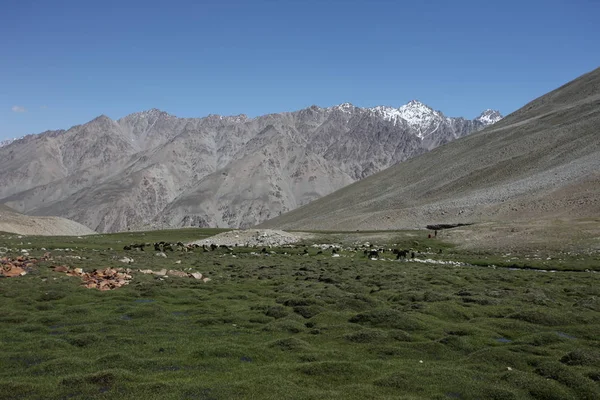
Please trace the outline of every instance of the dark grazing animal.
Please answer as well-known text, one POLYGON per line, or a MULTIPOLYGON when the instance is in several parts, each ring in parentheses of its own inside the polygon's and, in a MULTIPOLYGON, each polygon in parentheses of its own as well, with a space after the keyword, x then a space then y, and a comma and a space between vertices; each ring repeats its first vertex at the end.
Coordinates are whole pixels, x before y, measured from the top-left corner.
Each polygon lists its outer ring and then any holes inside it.
POLYGON ((393 252, 397 256, 396 259, 404 258, 408 258, 407 257, 409 253, 409 251, 408 250, 404 250, 394 249, 393 252))
POLYGON ((378 260, 379 256, 379 252, 376 250, 372 250, 368 252, 368 258, 377 258, 378 260))

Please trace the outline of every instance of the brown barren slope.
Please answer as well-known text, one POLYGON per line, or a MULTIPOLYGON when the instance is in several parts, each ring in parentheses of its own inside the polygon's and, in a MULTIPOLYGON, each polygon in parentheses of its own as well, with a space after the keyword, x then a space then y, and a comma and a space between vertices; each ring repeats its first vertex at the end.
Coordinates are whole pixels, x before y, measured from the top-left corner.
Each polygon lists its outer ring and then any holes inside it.
POLYGON ((21 214, 4 205, 0 204, 0 232, 7 232, 25 235, 69 236, 74 236, 95 234, 94 231, 76 222, 64 218, 56 217, 34 217, 21 214))
POLYGON ((600 69, 596 69, 533 101, 496 124, 478 133, 439 147, 435 150, 392 167, 291 212, 263 223, 262 227, 286 229, 351 230, 417 228, 433 223, 489 222, 525 224, 529 221, 547 221, 546 225, 578 220, 596 220, 600 215, 600 69))

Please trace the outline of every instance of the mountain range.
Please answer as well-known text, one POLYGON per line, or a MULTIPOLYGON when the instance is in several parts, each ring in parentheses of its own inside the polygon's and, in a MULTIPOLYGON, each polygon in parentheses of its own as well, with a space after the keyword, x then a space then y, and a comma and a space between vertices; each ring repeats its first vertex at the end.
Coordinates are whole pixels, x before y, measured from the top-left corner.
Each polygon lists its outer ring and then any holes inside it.
MULTIPOLYGON (((568 241, 594 227, 588 238, 598 250, 600 203, 600 67, 533 101, 484 130, 439 147, 427 153, 391 167, 280 217, 268 221, 262 226, 289 229, 314 229, 355 230, 412 228, 435 224, 517 222, 525 226, 539 226, 536 236, 524 228, 527 235, 519 238, 528 243, 547 240, 543 233, 552 230, 568 241), (570 230, 570 236, 563 233, 565 229, 570 230)), ((504 235, 517 235, 514 225, 504 235)), ((480 233, 490 236, 490 231, 480 233)))
POLYGON ((452 118, 417 101, 412 101, 398 108, 388 107, 359 108, 348 103, 326 108, 312 106, 298 111, 255 117, 210 115, 203 118, 178 118, 157 109, 131 114, 115 121, 103 115, 85 124, 3 142, 0 151, 0 202, 20 212, 32 215, 55 215, 71 219, 99 232, 112 232, 130 229, 195 226, 206 227, 249 227, 285 213, 396 164, 494 124, 502 118, 499 112, 487 109, 476 119, 452 118))

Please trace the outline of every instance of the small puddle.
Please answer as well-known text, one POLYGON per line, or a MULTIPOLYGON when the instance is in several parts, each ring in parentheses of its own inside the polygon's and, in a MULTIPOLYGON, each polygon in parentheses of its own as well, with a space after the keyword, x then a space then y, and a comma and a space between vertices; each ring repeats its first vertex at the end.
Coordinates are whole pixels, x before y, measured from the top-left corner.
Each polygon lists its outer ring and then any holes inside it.
POLYGON ((173 316, 180 317, 185 316, 188 314, 185 312, 173 312, 171 313, 173 316))
POLYGON ((568 339, 576 339, 576 337, 563 332, 558 331, 554 332, 560 337, 568 339))
POLYGON ((512 343, 512 340, 502 337, 494 339, 498 342, 503 343, 512 343))

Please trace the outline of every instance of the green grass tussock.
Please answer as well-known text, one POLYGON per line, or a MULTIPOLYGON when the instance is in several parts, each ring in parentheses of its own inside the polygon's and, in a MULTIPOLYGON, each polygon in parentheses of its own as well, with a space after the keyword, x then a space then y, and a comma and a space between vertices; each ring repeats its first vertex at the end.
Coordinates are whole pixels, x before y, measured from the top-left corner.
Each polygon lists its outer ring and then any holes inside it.
POLYGON ((480 266, 397 261, 392 257, 371 261, 353 247, 374 237, 362 240, 357 232, 349 243, 342 233, 320 234, 331 243, 341 243, 340 257, 308 247, 310 256, 303 256, 304 248, 272 248, 273 254, 251 254, 254 249, 238 248, 214 251, 168 252, 167 258, 155 256, 155 251, 122 251, 127 244, 167 240, 173 242, 203 238, 215 231, 188 229, 171 231, 124 233, 81 238, 18 237, 0 233, 0 248, 7 248, 9 257, 18 256, 24 248, 35 258, 50 250, 54 260, 39 262, 30 275, 0 279, 0 399, 273 399, 495 399, 500 400, 600 398, 600 318, 597 300, 600 295, 600 276, 582 270, 593 261, 580 257, 572 272, 566 262, 558 273, 490 268, 489 264, 501 265, 502 255, 463 253, 439 240, 424 240, 407 232, 396 231, 392 243, 376 243, 382 247, 412 248, 420 259, 478 261, 480 266), (48 267, 63 264, 87 270, 110 267, 196 271, 212 279, 207 283, 192 278, 160 277, 133 272, 130 284, 109 292, 84 289, 79 279, 54 272, 48 267), (135 260, 127 266, 119 261, 125 255, 135 260))

